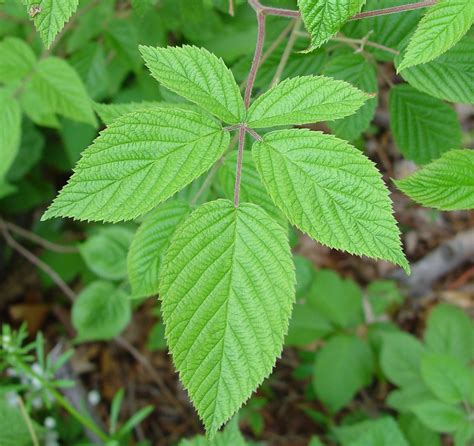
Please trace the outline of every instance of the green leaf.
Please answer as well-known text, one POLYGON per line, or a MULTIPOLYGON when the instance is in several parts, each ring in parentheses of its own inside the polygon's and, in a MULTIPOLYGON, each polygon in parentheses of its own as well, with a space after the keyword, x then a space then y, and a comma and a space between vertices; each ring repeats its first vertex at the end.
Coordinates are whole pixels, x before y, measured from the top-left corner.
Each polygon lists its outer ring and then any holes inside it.
POLYGON ((119 335, 128 324, 131 317, 131 311, 129 297, 120 289, 116 288, 113 283, 101 281, 96 281, 87 286, 79 295, 74 302, 72 310, 72 322, 74 327, 78 333, 78 341, 85 341, 109 340, 119 335))
MULTIPOLYGON (((341 442, 342 446, 409 446, 395 421, 393 418, 385 416, 375 420, 369 420, 351 425, 338 427, 334 429, 337 439, 341 442)), ((418 446, 428 446, 419 444, 418 446)))
POLYGON ((239 430, 239 427, 237 417, 234 417, 222 432, 217 433, 213 439, 202 436, 197 436, 192 439, 185 439, 180 442, 178 446, 246 446, 247 444, 243 436, 239 430))
POLYGON ((132 290, 133 298, 146 297, 158 294, 158 288, 159 284, 158 277, 165 252, 169 245, 171 238, 179 225, 188 215, 190 211, 190 207, 185 201, 179 200, 172 200, 159 206, 148 215, 137 231, 133 239, 128 256, 128 274, 132 290))
POLYGON ((406 158, 414 161, 418 164, 423 164, 439 157, 442 153, 454 148, 458 148, 461 144, 461 128, 456 113, 451 107, 440 100, 421 92, 406 84, 391 87, 389 99, 390 120, 393 136, 398 147, 406 158))
POLYGON ((0 43, 0 81, 7 84, 13 82, 21 80, 31 73, 36 63, 36 57, 34 53, 27 43, 22 40, 15 37, 7 37, 2 41, 0 43))
MULTIPOLYGON (((17 401, 8 401, 5 397, 5 395, 0 394, 0 432, 2 433, 1 446, 32 446, 32 440, 28 425, 22 413, 17 401)), ((37 436, 41 437, 41 427, 35 422, 30 420, 37 436)))
POLYGON ((441 56, 430 62, 424 64, 401 70, 400 74, 408 83, 418 90, 440 99, 446 100, 457 103, 467 103, 474 104, 474 89, 470 86, 474 77, 474 39, 468 35, 463 38, 457 45, 441 56))
POLYGON ((382 369, 385 375, 392 382, 400 386, 412 385, 421 380, 420 371, 420 360, 425 348, 415 337, 408 334, 399 332, 401 333, 387 333, 384 337, 380 360, 382 369))
POLYGON ((148 109, 163 108, 163 104, 159 102, 144 101, 140 102, 118 103, 108 104, 94 103, 93 107, 96 112, 99 116, 103 123, 108 126, 116 119, 124 115, 128 114, 132 112, 148 110, 148 109))
POLYGON ((358 150, 346 142, 322 133, 299 129, 277 131, 266 134, 262 141, 258 141, 254 144, 253 155, 258 170, 269 193, 276 204, 284 213, 290 222, 320 242, 330 247, 347 251, 353 254, 388 260, 400 265, 408 272, 409 267, 400 246, 399 232, 393 215, 387 189, 373 163, 358 150))
POLYGON ((366 0, 298 0, 298 4, 305 27, 311 33, 311 44, 308 52, 322 45, 335 35, 347 20, 360 11, 366 0))
POLYGON ((441 440, 439 434, 436 433, 429 429, 411 414, 406 413, 400 416, 398 422, 403 433, 411 446, 441 446, 441 440))
MULTIPOLYGON (((263 208, 268 214, 285 228, 288 226, 287 220, 279 209, 275 205, 266 190, 255 167, 250 151, 244 151, 242 166, 242 173, 240 189, 240 199, 244 202, 251 202, 263 208)), ((226 155, 224 162, 219 170, 218 177, 219 184, 226 199, 233 199, 236 174, 237 152, 235 150, 226 155)))
POLYGON ((73 68, 64 60, 54 57, 41 60, 38 64, 31 80, 26 88, 32 90, 45 105, 44 106, 54 112, 74 120, 95 125, 96 121, 92 109, 92 103, 79 76, 73 68))
POLYGON ((395 281, 389 280, 377 280, 370 283, 367 288, 367 298, 375 315, 381 315, 389 311, 392 307, 402 303, 403 301, 403 297, 399 290, 395 281))
POLYGON ((209 169, 222 155, 229 145, 229 133, 222 130, 221 126, 212 119, 196 113, 175 109, 150 109, 143 113, 135 112, 119 118, 112 123, 91 146, 84 151, 81 159, 76 166, 74 174, 42 218, 45 219, 60 216, 80 219, 99 220, 114 222, 133 219, 147 212, 170 197, 209 169))
POLYGON ((428 207, 444 210, 463 210, 474 209, 474 151, 467 149, 458 149, 449 151, 414 174, 404 179, 395 181, 397 187, 416 202, 428 207))
POLYGON ((474 352, 472 348, 474 344, 474 325, 466 313, 459 308, 448 304, 439 304, 431 312, 427 321, 427 327, 424 335, 424 339, 428 350, 437 353, 451 355, 466 364, 474 358, 474 352))
POLYGON ((406 384, 400 389, 391 391, 386 400, 388 406, 401 413, 410 413, 412 417, 412 410, 414 406, 424 401, 431 401, 433 398, 433 394, 419 377, 418 380, 410 384, 406 384))
POLYGON ((159 48, 140 46, 140 50, 145 61, 153 76, 164 86, 174 92, 195 103, 207 111, 213 114, 225 122, 233 124, 242 122, 245 114, 245 110, 242 97, 238 86, 231 71, 226 67, 223 61, 205 49, 191 46, 159 48))
POLYGON ((364 321, 362 306, 362 292, 355 282, 349 279, 343 279, 334 271, 321 269, 316 272, 308 298, 308 300, 318 313, 338 328, 347 328, 356 326, 364 321))
POLYGON ((455 404, 464 401, 468 401, 469 397, 471 381, 469 368, 456 358, 445 354, 437 354, 429 353, 422 356, 421 367, 421 374, 424 381, 433 393, 443 402, 455 404))
POLYGON ((281 352, 294 298, 294 285, 295 279, 289 244, 285 231, 260 208, 244 202, 236 209, 230 200, 217 200, 201 206, 176 231, 166 254, 160 277, 160 294, 168 344, 181 379, 208 432, 211 436, 235 413, 270 372, 281 352))
POLYGON ((333 412, 337 412, 350 402, 356 393, 371 382, 374 370, 374 361, 372 353, 368 345, 356 336, 338 335, 330 339, 317 354, 314 368, 313 385, 319 399, 333 412))
POLYGON ((101 278, 112 280, 119 280, 125 278, 127 273, 127 264, 126 262, 128 249, 133 237, 133 231, 125 227, 115 226, 108 226, 100 229, 98 233, 90 237, 83 243, 79 247, 81 255, 89 269, 101 278))
MULTIPOLYGON (((377 73, 374 64, 368 62, 361 54, 347 53, 343 53, 332 57, 326 65, 324 71, 327 76, 346 81, 362 90, 374 94, 378 93, 377 73)), ((342 119, 328 124, 335 135, 344 139, 353 140, 359 137, 364 131, 368 129, 374 116, 377 105, 377 100, 375 97, 369 99, 356 113, 342 119)))
POLYGON ((76 10, 80 0, 25 0, 29 8, 34 6, 37 7, 37 12, 34 17, 34 23, 46 48, 50 47, 56 36, 63 28, 66 22, 68 22, 71 16, 76 10))
POLYGON ((428 62, 443 54, 457 43, 466 33, 470 28, 474 21, 474 3, 470 0, 441 0, 427 10, 409 43, 402 62, 398 69, 400 71, 406 68, 428 62))
POLYGON ((461 409, 455 406, 435 400, 431 400, 415 405, 412 410, 419 419, 424 424, 429 428, 437 432, 449 433, 458 430, 466 420, 467 416, 461 409))
POLYGON ((346 82, 323 76, 302 76, 284 80, 256 99, 249 108, 246 123, 253 128, 261 128, 285 125, 307 124, 321 121, 339 119, 353 114, 368 100, 370 96, 346 82))
POLYGON ((11 95, 9 91, 0 89, 0 161, 0 183, 3 182, 10 167, 13 163, 19 151, 21 135, 21 111, 18 103, 11 95))
POLYGON ((324 337, 333 332, 334 328, 330 322, 319 314, 318 310, 309 303, 307 302, 297 302, 294 307, 292 312, 288 334, 285 340, 285 345, 292 346, 304 346, 324 337))

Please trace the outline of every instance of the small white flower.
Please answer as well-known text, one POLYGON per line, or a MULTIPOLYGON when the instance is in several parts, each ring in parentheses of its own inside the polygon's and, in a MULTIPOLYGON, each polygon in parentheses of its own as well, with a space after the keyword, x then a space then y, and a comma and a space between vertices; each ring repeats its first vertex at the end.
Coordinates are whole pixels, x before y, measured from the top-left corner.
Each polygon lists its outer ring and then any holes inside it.
POLYGON ((59 446, 58 435, 58 433, 54 431, 47 431, 45 435, 44 442, 45 446, 59 446))
POLYGON ((37 375, 43 376, 43 371, 39 363, 34 363, 31 368, 33 372, 37 375))
POLYGON ((101 397, 98 391, 97 390, 93 390, 88 393, 88 399, 89 403, 93 406, 96 406, 101 401, 101 397))
POLYGON ((19 401, 19 397, 17 393, 13 391, 12 391, 5 393, 5 399, 8 405, 15 407, 18 405, 19 401))
POLYGON ((9 345, 10 345, 11 341, 11 336, 7 334, 3 334, 5 335, 2 335, 2 343, 6 350, 9 345))
POLYGON ((43 406, 43 401, 41 397, 35 397, 31 402, 33 408, 38 410, 42 408, 43 406))
POLYGON ((44 425, 47 429, 51 430, 55 428, 56 426, 56 421, 54 418, 50 417, 46 417, 44 421, 44 425))
POLYGON ((12 378, 17 377, 19 376, 18 372, 14 369, 13 368, 9 368, 6 370, 6 374, 7 376, 12 378))

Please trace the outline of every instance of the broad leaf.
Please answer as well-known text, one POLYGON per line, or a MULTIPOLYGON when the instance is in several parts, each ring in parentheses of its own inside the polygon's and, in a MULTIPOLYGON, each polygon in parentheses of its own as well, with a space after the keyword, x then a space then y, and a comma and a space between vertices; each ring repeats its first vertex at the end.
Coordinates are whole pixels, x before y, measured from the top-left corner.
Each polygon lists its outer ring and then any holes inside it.
POLYGON ((0 42, 0 82, 7 83, 18 81, 24 78, 31 73, 34 68, 36 61, 36 56, 32 50, 25 41, 14 37, 8 37, 0 42))
POLYGON ((354 15, 359 12, 366 0, 298 0, 298 4, 304 24, 311 35, 311 44, 309 51, 314 49, 322 45, 335 35, 346 21, 354 15))
MULTIPOLYGON (((346 81, 362 90, 376 95, 378 91, 377 75, 375 66, 369 62, 360 54, 347 53, 343 53, 331 58, 325 67, 324 72, 327 76, 346 81)), ((374 116, 377 105, 377 100, 375 97, 370 99, 354 114, 342 119, 329 123, 329 126, 336 135, 344 139, 353 140, 359 137, 364 131, 368 129, 374 116)))
POLYGON ((330 247, 347 251, 352 254, 363 255, 378 259, 384 259, 400 265, 408 271, 409 267, 401 249, 399 233, 392 211, 387 189, 373 163, 359 151, 344 141, 338 139, 333 136, 307 130, 283 130, 266 134, 262 141, 258 141, 254 144, 253 155, 258 170, 269 193, 276 204, 284 213, 290 222, 320 242, 330 247))
POLYGON ((100 229, 97 234, 92 235, 83 243, 79 247, 81 254, 88 268, 101 278, 112 280, 119 280, 125 278, 127 273, 126 262, 128 249, 132 240, 133 235, 133 231, 125 227, 117 226, 108 226, 100 229))
POLYGON ((392 408, 401 413, 411 413, 413 407, 421 402, 433 400, 433 394, 420 378, 416 378, 419 380, 412 383, 406 384, 401 388, 390 392, 386 400, 387 405, 392 408))
POLYGON ((21 409, 19 400, 20 396, 15 392, 9 392, 9 394, 13 396, 9 398, 2 392, 0 395, 0 432, 2 433, 1 446, 32 446, 32 442, 30 428, 34 429, 35 436, 42 439, 42 428, 34 420, 28 420, 30 424, 27 423, 21 409), (14 398, 12 402, 8 400, 14 398))
POLYGON ((411 414, 406 413, 400 416, 398 420, 399 425, 403 433, 411 446, 441 446, 441 440, 439 434, 434 432, 423 424, 415 417, 411 414))
MULTIPOLYGON (((353 424, 334 428, 334 432, 337 438, 343 446, 409 446, 395 421, 393 418, 385 416, 374 420, 368 420, 353 424)), ((415 446, 422 446, 421 444, 415 446)))
POLYGON ((436 208, 442 210, 451 210, 474 209, 474 151, 467 149, 461 149, 457 150, 452 150, 442 155, 442 157, 425 166, 420 170, 414 174, 402 180, 395 181, 397 187, 415 201, 425 206, 436 208))
POLYGON ((49 48, 57 35, 62 29, 71 16, 76 10, 80 0, 25 0, 29 8, 36 7, 36 12, 34 16, 34 22, 35 26, 38 31, 45 46, 49 48))
POLYGON ((227 68, 222 60, 206 50, 190 46, 167 48, 156 48, 144 46, 140 46, 140 50, 145 61, 153 76, 164 86, 198 105, 226 122, 233 124, 242 122, 245 112, 242 96, 231 71, 227 68))
POLYGON ((472 347, 474 343, 474 325, 466 313, 461 309, 451 305, 445 304, 439 304, 431 312, 427 321, 427 327, 424 335, 424 339, 428 349, 432 352, 449 355, 456 357, 465 364, 469 363, 474 357, 474 352, 472 347))
POLYGON ((474 39, 468 35, 461 40, 457 45, 441 56, 430 62, 402 70, 400 74, 407 82, 418 90, 435 97, 457 103, 467 103, 474 104, 474 88, 472 88, 472 84, 474 77, 474 39))
POLYGON ((133 239, 128 256, 128 274, 132 290, 132 294, 134 298, 151 296, 157 294, 159 283, 158 279, 160 269, 165 252, 169 245, 170 240, 180 223, 186 218, 190 211, 189 205, 185 201, 179 200, 172 200, 161 205, 154 210, 148 215, 137 231, 133 239))
POLYGON ((397 146, 406 158, 414 161, 418 164, 424 164, 439 157, 442 153, 454 148, 458 148, 461 144, 461 128, 456 113, 451 107, 440 100, 421 92, 406 84, 391 87, 389 101, 390 121, 393 134, 397 146))
POLYGON ((10 92, 6 90, 0 89, 0 174, 0 183, 2 183, 10 167, 13 163, 19 150, 21 134, 21 111, 19 106, 17 100, 13 98, 10 92))
POLYGON ((400 386, 414 385, 421 380, 420 369, 420 364, 421 356, 424 351, 423 345, 414 337, 406 333, 389 333, 384 336, 380 360, 382 369, 386 377, 392 382, 400 386))
POLYGON ((430 389, 438 398, 444 402, 454 404, 469 400, 471 382, 470 369, 456 358, 448 355, 438 354, 427 354, 423 356, 421 363, 421 373, 424 381, 430 389))
POLYGON ((45 219, 59 216, 76 218, 83 220, 100 220, 114 222, 133 219, 147 212, 170 197, 206 171, 219 159, 227 148, 229 143, 229 133, 222 130, 221 126, 212 119, 197 113, 180 110, 150 109, 143 113, 135 112, 119 118, 112 123, 91 146, 84 151, 81 159, 76 166, 74 174, 42 218, 45 219))
POLYGON ((437 432, 442 432, 449 433, 457 430, 462 427, 467 418, 467 414, 459 407, 438 401, 433 399, 433 400, 420 403, 413 407, 413 411, 423 424, 424 424, 429 428, 437 432))
MULTIPOLYGON (((170 108, 162 106, 164 103, 147 101, 140 102, 118 103, 107 104, 94 103, 93 107, 96 112, 104 124, 108 126, 116 119, 132 112, 141 111, 158 108, 170 108)), ((172 104, 173 108, 177 106, 177 104, 172 104)))
POLYGON ((285 231, 260 208, 255 205, 244 203, 237 208, 229 200, 218 200, 199 207, 176 231, 166 254, 160 277, 160 289, 167 341, 182 381, 207 430, 211 435, 236 412, 273 368, 276 359, 281 352, 294 298, 294 285, 295 279, 290 249, 285 231))
POLYGON ((284 125, 307 124, 322 121, 339 119, 353 114, 369 99, 369 95, 343 81, 337 80, 323 76, 304 76, 286 79, 256 99, 250 107, 246 120, 248 126, 255 128, 263 128, 284 125))
POLYGON ((318 313, 333 324, 336 328, 348 328, 363 323, 364 319, 362 304, 363 299, 361 290, 354 281, 340 277, 335 271, 321 269, 316 272, 307 300, 318 313))
POLYGON ((72 321, 74 328, 78 331, 78 341, 108 340, 120 334, 130 321, 131 315, 130 300, 123 290, 116 288, 111 282, 97 281, 87 286, 79 295, 74 302, 72 310, 72 321))
POLYGON ((474 2, 471 0, 441 0, 427 10, 409 43, 402 62, 398 68, 399 72, 406 68, 428 62, 434 59, 444 53, 456 44, 466 33, 470 28, 474 21, 474 2))
POLYGON ((356 393, 371 382, 374 368, 374 360, 369 345, 355 336, 337 335, 330 339, 317 354, 314 368, 313 383, 317 396, 332 412, 337 412, 350 402, 356 393))
POLYGON ((95 125, 96 121, 92 109, 92 103, 79 76, 73 68, 64 60, 55 57, 51 57, 42 60, 38 63, 34 74, 27 86, 41 101, 47 109, 74 120, 95 125))
MULTIPOLYGON (((260 206, 273 218, 284 227, 286 228, 288 224, 286 219, 282 213, 275 205, 266 191, 264 186, 256 169, 250 151, 244 151, 242 166, 242 174, 240 190, 240 199, 244 202, 251 202, 260 206)), ((234 195, 234 190, 236 173, 237 151, 234 151, 226 155, 225 161, 219 170, 218 178, 219 184, 224 194, 225 198, 232 199, 234 195)))

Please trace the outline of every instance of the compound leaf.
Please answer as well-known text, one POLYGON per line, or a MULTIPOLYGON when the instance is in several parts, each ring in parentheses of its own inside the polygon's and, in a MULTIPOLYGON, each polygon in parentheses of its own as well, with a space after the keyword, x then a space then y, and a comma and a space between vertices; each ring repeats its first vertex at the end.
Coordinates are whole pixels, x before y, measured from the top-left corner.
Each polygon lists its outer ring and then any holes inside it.
POLYGON ((258 141, 254 144, 253 153, 257 168, 269 193, 276 204, 284 213, 290 222, 318 241, 330 247, 347 251, 352 254, 363 255, 378 259, 388 260, 401 266, 408 272, 409 267, 401 248, 399 232, 396 222, 393 216, 388 191, 373 163, 358 150, 346 142, 331 135, 305 130, 296 129, 271 132, 265 135, 262 141, 258 141))
POLYGON ((455 111, 448 105, 442 101, 419 91, 406 84, 402 84, 394 87, 390 90, 389 105, 391 128, 396 144, 406 158, 414 161, 418 164, 424 164, 439 157, 442 153, 454 148, 458 148, 461 144, 461 128, 455 111))
POLYGON ((34 19, 35 26, 45 46, 49 48, 57 34, 61 31, 65 24, 76 10, 80 0, 26 0, 27 5, 30 9, 30 15, 32 15, 32 8, 35 8, 34 19))
POLYGON ((449 151, 411 176, 401 180, 395 181, 398 188, 415 201, 425 206, 443 210, 463 210, 474 209, 474 151, 467 149, 458 149, 449 151))
POLYGON ((133 219, 147 212, 170 197, 209 169, 222 155, 229 145, 229 133, 222 130, 221 126, 214 120, 198 113, 175 109, 150 109, 144 112, 134 112, 116 119, 83 154, 75 169, 75 173, 43 216, 43 220, 59 216, 76 218, 82 220, 100 220, 114 222, 133 219))
POLYGON ((474 39, 468 35, 463 38, 460 42, 447 52, 441 56, 430 62, 401 70, 400 74, 407 82, 418 90, 440 99, 447 100, 456 103, 467 103, 474 104, 474 89, 471 85, 474 78, 474 39))
POLYGON ((158 278, 163 258, 171 238, 179 224, 186 218, 190 211, 189 205, 184 200, 172 200, 159 206, 148 215, 139 228, 136 233, 131 244, 128 256, 128 275, 132 290, 132 294, 134 298, 147 297, 158 293, 158 287, 159 283, 158 278))
POLYGON ((118 288, 112 283, 104 281, 96 281, 87 286, 78 296, 73 305, 72 312, 72 322, 74 327, 78 333, 78 340, 82 341, 97 340, 109 340, 120 334, 130 321, 131 315, 131 311, 130 300, 124 291, 118 288))
POLYGON ((51 57, 40 61, 37 65, 35 72, 30 82, 28 83, 27 88, 33 92, 44 105, 46 109, 64 116, 73 120, 95 125, 96 121, 92 108, 92 103, 87 93, 83 83, 76 71, 64 60, 55 57, 51 57))
POLYGON ((284 80, 255 100, 250 107, 246 120, 249 127, 260 128, 284 125, 308 124, 320 121, 339 119, 353 114, 368 100, 370 96, 346 82, 323 76, 302 76, 284 80))
POLYGON ((422 423, 431 429, 437 432, 454 432, 463 426, 467 419, 467 414, 459 407, 436 400, 432 399, 432 400, 423 402, 413 406, 412 410, 422 423))
POLYGON ((471 0, 441 0, 428 9, 426 13, 421 20, 407 47, 403 60, 398 69, 400 71, 406 68, 428 62, 443 54, 457 43, 466 33, 470 28, 474 21, 474 2, 471 0))
POLYGON ((152 74, 162 85, 183 97, 195 103, 207 111, 213 114, 225 122, 235 124, 242 121, 245 113, 243 101, 239 88, 232 73, 226 66, 222 60, 205 49, 191 46, 160 48, 145 46, 140 46, 141 53, 152 74))
POLYGON ((18 81, 22 79, 32 72, 36 63, 36 57, 33 51, 23 40, 13 37, 6 37, 0 44, 0 81, 7 84, 11 82, 18 81))
POLYGON ((210 436, 234 414, 269 373, 281 351, 295 295, 294 285, 295 277, 289 244, 285 231, 255 204, 243 203, 236 209, 230 200, 217 200, 201 206, 176 231, 166 254, 160 277, 160 289, 167 340, 176 368, 210 436))
MULTIPOLYGON (((244 151, 242 163, 242 175, 240 189, 240 195, 241 201, 254 203, 261 207, 272 217, 284 227, 288 226, 287 221, 281 211, 277 208, 268 194, 260 178, 251 155, 250 151, 244 151)), ((218 179, 220 187, 224 194, 225 198, 232 199, 234 195, 234 190, 236 173, 237 151, 233 151, 227 155, 225 161, 219 170, 218 179)))
POLYGON ((347 20, 360 11, 366 0, 298 0, 298 4, 304 24, 311 35, 311 44, 308 52, 322 45, 335 35, 347 20))

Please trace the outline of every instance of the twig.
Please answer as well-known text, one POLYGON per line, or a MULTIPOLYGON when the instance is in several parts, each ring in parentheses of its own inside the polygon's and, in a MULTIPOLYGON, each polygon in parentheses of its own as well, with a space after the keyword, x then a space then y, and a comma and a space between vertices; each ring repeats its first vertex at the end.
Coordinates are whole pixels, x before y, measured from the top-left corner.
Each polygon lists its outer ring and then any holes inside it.
POLYGON ((72 289, 67 285, 56 271, 16 241, 11 235, 4 221, 0 217, 0 228, 3 236, 7 244, 39 269, 49 276, 53 281, 70 300, 75 300, 76 295, 72 289))
MULTIPOLYGON (((385 46, 369 40, 367 38, 359 39, 350 38, 340 35, 331 38, 332 41, 336 41, 340 42, 345 43, 355 48, 355 45, 360 46, 358 47, 367 46, 372 47, 378 49, 388 52, 395 55, 399 55, 400 53, 398 50, 385 46)), ((310 34, 304 31, 300 31, 297 33, 297 37, 310 38, 310 34)))
POLYGON ((8 229, 10 231, 15 233, 20 236, 33 242, 39 245, 48 250, 59 253, 75 253, 80 252, 78 248, 74 246, 66 246, 57 244, 49 241, 28 230, 25 229, 13 223, 3 220, 4 224, 8 229))
POLYGON ((272 80, 269 88, 271 88, 280 82, 283 72, 286 66, 295 44, 298 37, 298 33, 300 28, 301 22, 301 18, 295 18, 293 25, 293 29, 289 38, 286 46, 283 53, 272 80))
POLYGON ((449 272, 455 269, 467 261, 474 259, 474 229, 460 233, 453 238, 444 243, 417 262, 411 266, 411 276, 407 276, 402 270, 397 270, 390 275, 391 278, 399 281, 407 287, 410 295, 414 297, 421 297, 429 293, 433 284, 440 278, 449 272))
MULTIPOLYGON (((387 8, 376 10, 368 11, 356 14, 349 19, 350 21, 364 19, 379 16, 398 13, 432 6, 436 4, 438 0, 425 0, 419 2, 387 8)), ((267 7, 261 4, 259 0, 248 0, 250 5, 257 11, 260 12, 264 15, 271 15, 283 17, 299 17, 300 15, 299 11, 279 8, 267 7)))
POLYGON ((229 7, 228 11, 229 15, 234 16, 235 9, 234 6, 234 0, 229 0, 229 7))

